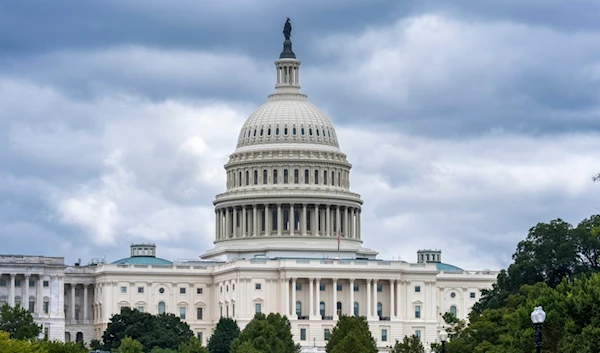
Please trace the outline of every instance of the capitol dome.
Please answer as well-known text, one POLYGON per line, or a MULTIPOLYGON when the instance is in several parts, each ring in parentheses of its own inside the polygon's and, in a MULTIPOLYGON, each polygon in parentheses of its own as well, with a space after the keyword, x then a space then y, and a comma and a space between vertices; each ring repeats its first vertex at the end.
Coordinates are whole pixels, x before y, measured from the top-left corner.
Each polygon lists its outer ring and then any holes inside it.
POLYGON ((283 51, 275 63, 276 83, 274 92, 268 96, 267 101, 252 113, 240 130, 236 148, 225 165, 226 176, 226 191, 215 197, 215 247, 200 257, 205 259, 230 260, 245 258, 323 258, 331 257, 354 258, 376 258, 377 252, 362 247, 361 228, 361 200, 360 195, 350 191, 350 164, 340 149, 335 128, 326 115, 308 101, 308 97, 300 91, 300 63, 292 49, 292 44, 289 38, 291 27, 283 44, 283 51))

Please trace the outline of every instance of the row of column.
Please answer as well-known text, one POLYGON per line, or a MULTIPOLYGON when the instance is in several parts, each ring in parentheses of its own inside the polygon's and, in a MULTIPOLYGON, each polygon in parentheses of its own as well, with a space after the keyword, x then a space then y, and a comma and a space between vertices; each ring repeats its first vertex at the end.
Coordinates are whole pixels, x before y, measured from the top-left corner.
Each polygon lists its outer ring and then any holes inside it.
POLYGON ((361 239, 361 208, 341 206, 306 204, 283 204, 245 205, 236 207, 216 208, 215 213, 216 240, 222 240, 232 238, 238 238, 262 236, 302 235, 323 236, 338 236, 351 239, 361 239))
MULTIPOLYGON (((79 284, 74 283, 70 283, 65 285, 65 291, 67 286, 71 287, 70 288, 70 310, 69 315, 64 315, 73 320, 77 320, 75 299, 76 297, 76 288, 79 284)), ((80 284, 82 286, 83 290, 83 320, 88 320, 88 290, 89 284, 83 283, 85 284, 80 284)))
MULTIPOLYGON (((43 292, 43 283, 45 276, 42 274, 30 274, 28 273, 20 275, 15 273, 9 275, 8 301, 7 302, 9 306, 15 306, 16 302, 15 300, 16 296, 16 280, 17 276, 22 276, 20 288, 22 288, 22 297, 20 305, 25 309, 29 309, 30 297, 30 280, 32 280, 32 275, 35 280, 35 301, 33 313, 37 313, 38 317, 44 315, 43 292)), ((52 280, 48 280, 50 289, 52 285, 52 280)))

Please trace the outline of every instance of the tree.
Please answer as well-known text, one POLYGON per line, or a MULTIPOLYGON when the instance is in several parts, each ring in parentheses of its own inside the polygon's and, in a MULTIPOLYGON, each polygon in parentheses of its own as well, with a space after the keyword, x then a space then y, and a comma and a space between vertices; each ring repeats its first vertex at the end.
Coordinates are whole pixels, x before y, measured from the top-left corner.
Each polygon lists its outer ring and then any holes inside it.
POLYGON ((178 353, 178 351, 177 350, 173 350, 168 348, 155 347, 149 352, 152 353, 178 353))
POLYGON ((287 317, 272 313, 267 316, 259 312, 248 324, 240 334, 231 344, 230 352, 235 353, 299 353, 301 349, 300 345, 295 344, 291 332, 291 325, 287 317))
POLYGON ((421 342, 420 338, 414 335, 410 336, 405 336, 402 342, 396 342, 394 347, 392 353, 424 353, 424 347, 421 342))
POLYGON ((240 329, 235 320, 231 319, 232 318, 221 317, 216 326, 215 330, 208 343, 207 348, 210 353, 229 353, 232 341, 238 337, 240 333, 240 329))
POLYGON ((333 329, 326 346, 326 352, 333 353, 344 352, 344 349, 352 347, 349 351, 360 353, 377 353, 378 351, 375 341, 371 334, 368 324, 365 317, 357 317, 342 315, 339 319, 336 325, 333 329))
POLYGON ((81 342, 71 342, 49 341, 44 341, 40 343, 43 348, 46 349, 48 353, 87 353, 88 351, 81 342))
POLYGON ((41 331, 41 326, 36 324, 33 319, 33 317, 30 312, 19 305, 12 307, 5 303, 0 309, 0 331, 6 331, 12 339, 25 340, 37 337, 41 331))
POLYGON ((9 333, 0 331, 0 352, 15 353, 47 353, 49 352, 38 343, 26 341, 11 339, 9 333))
POLYGON ((124 337, 120 342, 120 345, 117 352, 120 353, 143 353, 143 346, 139 341, 135 340, 130 337, 126 336, 128 337, 124 337))
POLYGON ((198 338, 194 337, 193 337, 189 340, 181 344, 178 351, 180 353, 208 353, 208 352, 207 348, 203 347, 202 343, 198 338))

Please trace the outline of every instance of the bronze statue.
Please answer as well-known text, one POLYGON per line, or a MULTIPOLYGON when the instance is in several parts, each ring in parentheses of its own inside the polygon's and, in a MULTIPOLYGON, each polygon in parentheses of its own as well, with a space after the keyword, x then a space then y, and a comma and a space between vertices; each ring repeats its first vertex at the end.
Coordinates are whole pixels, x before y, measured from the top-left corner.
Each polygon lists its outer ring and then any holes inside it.
POLYGON ((286 40, 290 40, 291 32, 292 28, 291 25, 290 20, 288 17, 287 19, 284 26, 283 32, 285 39, 286 40))

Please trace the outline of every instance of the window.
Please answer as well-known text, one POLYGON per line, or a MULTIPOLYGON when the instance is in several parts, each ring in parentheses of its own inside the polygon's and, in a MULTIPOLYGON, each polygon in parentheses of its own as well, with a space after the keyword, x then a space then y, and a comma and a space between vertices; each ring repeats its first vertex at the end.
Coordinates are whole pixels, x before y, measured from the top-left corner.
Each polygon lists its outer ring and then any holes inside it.
POLYGON ((286 169, 284 169, 284 184, 288 184, 288 170, 286 169))
POLYGON ((277 170, 273 170, 273 184, 277 184, 278 183, 278 179, 277 181, 278 177, 277 170))
POLYGON ((49 281, 43 281, 43 287, 49 287, 49 281))
POLYGON ((144 292, 144 287, 138 287, 137 290, 138 294, 143 294, 144 292))
POLYGON ((197 308, 197 320, 203 320, 203 308, 197 308))
POLYGON ((203 288, 197 288, 197 294, 203 294, 203 288))
POLYGON ((337 314, 338 316, 342 316, 342 304, 341 302, 337 302, 336 307, 337 314))
POLYGON ((256 283, 255 286, 255 290, 261 290, 261 285, 260 283, 256 283))
POLYGON ((319 305, 320 311, 320 316, 325 316, 325 303, 321 301, 319 305))
POLYGON ((272 135, 271 134, 271 129, 269 126, 267 133, 268 136, 272 135))
POLYGON ((0 287, 6 287, 7 283, 6 280, 0 280, 0 287))
POLYGON ((300 301, 297 301, 296 304, 296 314, 298 317, 302 316, 302 305, 300 301))
POLYGON ((305 169, 304 176, 304 182, 305 184, 309 184, 309 170, 307 169, 305 169))
POLYGON ((419 286, 415 286, 414 289, 414 291, 418 293, 419 292, 421 292, 421 287, 419 286))
POLYGON ((451 298, 455 298, 456 297, 456 293, 454 292, 453 291, 450 295, 451 298))
POLYGON ((296 127, 293 127, 292 132, 293 135, 295 136, 297 132, 296 127))
POLYGON ((22 308, 21 301, 21 297, 17 296, 16 298, 15 296, 15 306, 21 306, 22 308))
POLYGON ((387 342, 387 329, 382 329, 381 332, 381 341, 383 342, 387 342))
POLYGON ((160 294, 164 294, 165 290, 164 288, 160 288, 159 291, 160 294))
POLYGON ((220 289, 220 293, 223 293, 223 288, 221 285, 220 289))
POLYGON ((383 318, 382 311, 382 304, 383 303, 379 302, 377 304, 377 316, 381 318, 382 316, 383 318))
POLYGON ((354 292, 359 292, 359 286, 360 285, 356 284, 354 286, 354 292))
POLYGON ((474 292, 470 292, 470 297, 471 299, 475 299, 476 297, 476 293, 474 292))
POLYGON ((45 297, 43 304, 43 308, 44 314, 48 314, 49 312, 49 300, 46 298, 45 297))
POLYGON ((342 284, 337 284, 336 289, 338 291, 342 291, 342 284))
POLYGON ((121 286, 120 289, 120 293, 127 293, 127 287, 123 286, 121 286))
POLYGON ((378 283, 377 288, 377 292, 382 292, 382 285, 379 285, 378 283))
POLYGON ((288 130, 287 125, 284 129, 284 135, 287 136, 288 134, 288 130))
POLYGON ((158 314, 164 314, 166 310, 166 306, 164 302, 160 301, 162 302, 159 302, 158 307, 158 314))
POLYGON ((36 281, 34 280, 29 280, 29 287, 35 287, 36 281))
POLYGON ((326 328, 325 330, 324 328, 324 340, 327 341, 329 340, 330 334, 330 329, 326 328))
POLYGON ((186 308, 184 307, 180 307, 179 310, 179 318, 183 320, 187 319, 186 318, 186 308))
POLYGON ((33 298, 30 298, 29 300, 28 307, 28 311, 31 313, 35 312, 35 302, 33 298))
POLYGON ((15 280, 15 287, 21 287, 21 280, 15 280))
POLYGON ((250 182, 249 177, 249 171, 246 171, 245 174, 245 185, 248 186, 250 182))
POLYGON ((415 312, 415 318, 420 318, 421 316, 421 307, 420 305, 416 305, 414 308, 415 312))
POLYGON ((264 170, 263 171, 263 185, 267 184, 268 178, 268 173, 266 169, 264 170))
POLYGON ((421 337, 421 331, 419 330, 415 330, 415 336, 420 339, 421 337))
POLYGON ((450 308, 450 313, 454 315, 456 318, 457 313, 457 309, 456 306, 452 305, 450 308))
POLYGON ((338 179, 337 177, 338 183, 338 187, 342 186, 341 185, 341 172, 338 172, 338 179))
POLYGON ((254 170, 254 177, 253 184, 256 185, 258 184, 258 171, 256 170, 254 170))
POLYGON ((254 129, 253 132, 253 136, 256 137, 257 131, 257 129, 254 129))
POLYGON ((197 338, 200 342, 202 345, 203 341, 203 333, 201 332, 197 332, 197 338))
POLYGON ((320 136, 320 133, 318 129, 319 128, 315 129, 317 137, 318 136, 320 136))
POLYGON ((314 182, 315 184, 319 184, 319 177, 318 170, 315 170, 314 173, 314 182))
POLYGON ((264 130, 262 127, 260 131, 260 136, 263 136, 264 132, 264 130))
POLYGON ((334 182, 334 178, 335 180, 334 175, 335 175, 333 171, 331 173, 331 184, 333 187, 335 183, 334 182))
POLYGON ((359 316, 359 304, 358 302, 354 302, 354 316, 359 316))
POLYGON ((309 135, 312 136, 313 135, 312 128, 309 128, 309 135))
POLYGON ((319 284, 319 290, 321 291, 325 291, 325 284, 319 284))
POLYGON ((296 169, 294 171, 294 183, 297 184, 299 183, 299 171, 300 170, 296 169))
POLYGON ((139 306, 138 305, 137 310, 143 313, 144 311, 144 306, 139 306))
POLYGON ((302 341, 306 341, 306 328, 301 328, 300 331, 300 340, 302 341))
POLYGON ((277 127, 275 131, 275 135, 278 136, 279 134, 279 127, 277 127))
POLYGON ((235 291, 235 284, 236 283, 232 284, 232 291, 235 291))
POLYGON ((302 289, 302 285, 297 283, 296 285, 296 289, 297 291, 301 291, 302 289))
POLYGON ((323 184, 326 185, 327 185, 327 172, 325 171, 323 171, 323 184))
POLYGON ((241 171, 237 174, 239 175, 238 180, 238 186, 242 186, 242 175, 241 171))
POLYGON ((179 288, 180 295, 181 294, 186 294, 186 288, 184 287, 183 287, 179 288))
POLYGON ((261 313, 261 303, 255 303, 255 313, 261 313))
POLYGON ((301 135, 304 136, 305 134, 305 130, 303 126, 301 129, 301 135))

